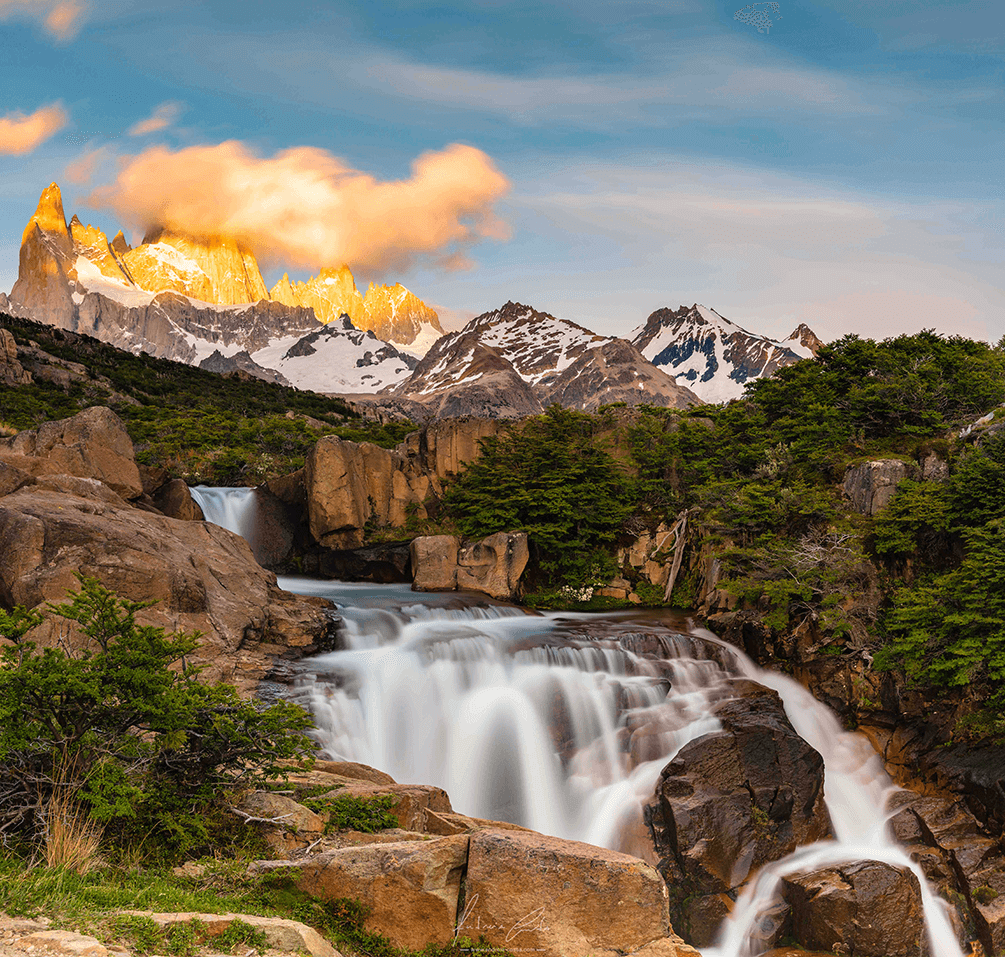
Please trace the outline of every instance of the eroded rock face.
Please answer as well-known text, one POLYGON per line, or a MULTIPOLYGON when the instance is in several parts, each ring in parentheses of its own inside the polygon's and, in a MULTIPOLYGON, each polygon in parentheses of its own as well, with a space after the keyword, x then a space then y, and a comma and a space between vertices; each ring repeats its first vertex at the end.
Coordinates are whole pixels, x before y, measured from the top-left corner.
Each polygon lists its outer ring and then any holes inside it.
POLYGON ((897 487, 904 479, 910 477, 912 470, 907 463, 897 459, 885 459, 865 463, 848 469, 845 475, 843 486, 844 491, 850 500, 853 509, 862 514, 873 515, 888 505, 895 495, 897 487))
POLYGON ((524 831, 486 829, 473 832, 468 863, 465 906, 459 921, 459 930, 476 939, 483 934, 490 942, 517 952, 526 951, 566 957, 582 957, 603 950, 633 951, 656 939, 666 938, 669 932, 666 890, 656 870, 636 858, 584 844, 524 831))
POLYGON ((928 953, 918 880, 910 872, 877 861, 863 861, 785 878, 783 895, 791 906, 791 935, 798 943, 811 950, 852 953, 856 957, 917 957, 928 953))
MULTIPOLYGON (((276 656, 298 657, 328 643, 331 625, 326 612, 327 602, 296 597, 278 588, 275 577, 256 563, 246 542, 230 532, 208 523, 179 521, 132 507, 111 489, 94 479, 46 475, 0 499, 0 602, 31 607, 65 600, 66 592, 79 586, 75 573, 93 576, 124 599, 157 602, 136 615, 141 623, 205 634, 196 656, 205 666, 208 680, 225 680, 247 690, 269 671, 276 656)), ((48 618, 33 637, 46 645, 63 623, 48 618)))
POLYGON ((18 360, 18 352, 16 343, 13 336, 8 330, 0 328, 0 385, 16 386, 32 383, 32 375, 26 371, 18 360))
POLYGON ((411 544, 411 561, 413 572, 413 591, 436 591, 471 590, 480 591, 500 600, 511 600, 518 594, 521 577, 530 557, 526 532, 500 532, 476 542, 465 544, 455 536, 425 536, 414 539, 411 544))
POLYGON ((823 761, 819 754, 795 733, 775 692, 749 682, 746 696, 724 700, 715 709, 723 730, 707 734, 687 744, 663 771, 656 785, 656 802, 646 810, 660 866, 671 892, 671 919, 684 936, 698 946, 711 942, 715 929, 730 906, 724 895, 732 895, 762 865, 791 853, 797 846, 830 836, 830 821, 823 800, 823 761))
POLYGON ((51 475, 62 474, 98 480, 127 499, 138 498, 144 491, 135 460, 133 446, 123 423, 114 412, 104 407, 91 407, 68 419, 45 423, 36 430, 25 430, 10 438, 0 440, 0 458, 33 475, 51 475))

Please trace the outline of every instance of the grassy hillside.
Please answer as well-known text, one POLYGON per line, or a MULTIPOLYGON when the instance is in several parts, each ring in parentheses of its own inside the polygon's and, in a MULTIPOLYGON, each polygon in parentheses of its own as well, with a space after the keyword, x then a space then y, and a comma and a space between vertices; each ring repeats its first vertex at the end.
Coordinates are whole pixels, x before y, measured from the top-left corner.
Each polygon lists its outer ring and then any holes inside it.
POLYGON ((32 385, 13 387, 0 385, 0 426, 15 429, 33 428, 45 421, 66 417, 92 405, 110 405, 125 421, 142 463, 161 466, 192 483, 253 485, 301 467, 305 455, 321 435, 335 434, 392 447, 413 427, 410 423, 379 426, 360 418, 344 401, 233 374, 223 376, 178 362, 128 353, 93 338, 59 330, 46 325, 0 314, 0 325, 9 330, 21 348, 37 346, 35 362, 23 355, 23 363, 36 377, 32 385))

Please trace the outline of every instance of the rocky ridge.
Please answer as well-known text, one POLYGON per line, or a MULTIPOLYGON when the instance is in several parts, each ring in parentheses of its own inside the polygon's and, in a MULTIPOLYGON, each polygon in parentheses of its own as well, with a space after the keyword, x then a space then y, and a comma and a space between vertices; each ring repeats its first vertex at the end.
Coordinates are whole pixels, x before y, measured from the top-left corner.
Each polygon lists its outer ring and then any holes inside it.
POLYGON ((538 413, 554 402, 570 408, 593 412, 601 405, 619 402, 683 408, 699 401, 693 393, 677 385, 671 376, 655 368, 626 340, 600 336, 571 321, 555 317, 519 303, 508 302, 500 309, 478 316, 458 332, 441 337, 419 363, 410 377, 391 392, 396 397, 421 402, 434 410, 434 415, 492 415, 512 417, 538 413))
MULTIPOLYGON (((59 187, 54 183, 45 190, 23 234, 18 279, 4 305, 16 314, 94 336, 121 348, 197 364, 209 358, 218 368, 229 364, 255 375, 273 376, 276 371, 293 385, 318 391, 373 392, 403 380, 415 365, 415 358, 373 335, 373 327, 417 348, 439 332, 437 315, 403 287, 372 286, 358 311, 364 330, 345 320, 336 300, 317 295, 316 285, 279 283, 271 299, 252 252, 225 238, 199 239, 161 228, 149 231, 141 245, 131 249, 120 232, 111 243, 99 228, 83 225, 75 215, 67 226, 59 187), (324 350, 302 339, 323 331, 324 350)), ((338 283, 356 290, 351 274, 345 266, 322 277, 326 284, 334 274, 338 283)))
POLYGON ((676 311, 666 308, 655 311, 631 335, 631 341, 650 362, 674 376, 706 402, 720 402, 740 397, 747 382, 772 373, 777 369, 814 355, 821 343, 819 339, 802 323, 787 340, 779 342, 748 332, 707 307, 695 304, 690 307, 680 306, 676 311))

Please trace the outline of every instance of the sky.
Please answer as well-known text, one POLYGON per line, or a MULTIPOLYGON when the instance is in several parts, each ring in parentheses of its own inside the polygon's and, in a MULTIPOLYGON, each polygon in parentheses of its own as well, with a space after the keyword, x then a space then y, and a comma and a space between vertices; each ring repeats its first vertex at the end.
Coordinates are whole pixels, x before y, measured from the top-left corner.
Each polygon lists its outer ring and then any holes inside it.
POLYGON ((20 233, 50 181, 61 185, 66 213, 137 241, 155 220, 196 231, 230 231, 256 252, 269 286, 284 273, 302 279, 344 259, 359 283, 400 281, 439 310, 448 327, 514 299, 606 334, 627 336, 655 309, 699 302, 753 331, 782 339, 803 321, 827 341, 851 332, 876 339, 927 328, 997 342, 1005 333, 1005 4, 998 0, 790 0, 742 5, 739 0, 511 0, 323 2, 296 0, 0 0, 0 290, 9 291, 16 278, 20 233))

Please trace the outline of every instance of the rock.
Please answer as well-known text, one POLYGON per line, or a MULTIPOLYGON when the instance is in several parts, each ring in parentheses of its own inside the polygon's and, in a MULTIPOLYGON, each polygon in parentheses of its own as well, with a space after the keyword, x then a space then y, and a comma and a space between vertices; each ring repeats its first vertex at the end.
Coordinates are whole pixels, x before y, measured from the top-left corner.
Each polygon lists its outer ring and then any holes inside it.
POLYGON ((394 801, 389 810, 397 819, 398 827, 409 831, 426 832, 426 819, 428 810, 437 813, 452 813, 449 797, 443 789, 431 785, 379 784, 357 779, 346 778, 338 781, 338 789, 320 796, 327 799, 349 797, 371 800, 376 798, 391 797, 394 801))
POLYGON ((630 952, 669 935, 666 888, 655 870, 638 859, 577 842, 563 840, 525 831, 487 829, 473 832, 468 861, 464 910, 458 921, 457 933, 476 939, 483 935, 489 942, 516 952, 534 952, 546 957, 581 957, 601 951, 630 952))
POLYGON ((353 548, 362 545, 367 524, 402 526, 408 518, 407 506, 421 504, 410 488, 403 472, 404 460, 401 455, 370 443, 353 443, 334 436, 322 437, 308 455, 304 470, 309 526, 312 537, 321 545, 333 548, 353 548))
POLYGON ((723 729, 690 741, 664 769, 656 785, 656 802, 646 810, 660 869, 671 891, 671 921, 697 947, 711 942, 722 909, 707 897, 734 893, 761 865, 791 853, 796 847, 830 836, 830 822, 823 800, 823 762, 819 754, 797 735, 789 722, 777 693, 749 681, 746 696, 722 700, 715 710, 723 729))
POLYGON ((297 921, 279 918, 240 914, 164 913, 145 911, 128 911, 130 915, 145 917, 154 921, 158 927, 167 932, 178 925, 190 925, 198 922, 201 931, 209 937, 209 942, 226 932, 234 922, 239 920, 264 934, 270 949, 293 954, 309 954, 313 957, 339 957, 338 952, 314 929, 297 921))
POLYGON ((410 545, 411 566, 413 571, 413 591, 451 591, 457 589, 457 558, 461 542, 457 536, 439 535, 437 536, 421 536, 413 539, 410 545))
POLYGON ((182 479, 175 478, 167 481, 161 486, 152 497, 155 505, 162 512, 169 517, 187 521, 204 521, 205 517, 201 508, 193 499, 188 486, 182 479))
POLYGON ((407 436, 402 448, 415 457, 419 469, 441 481, 462 471, 466 466, 480 457, 482 440, 500 434, 508 424, 495 418, 481 418, 472 416, 435 419, 420 431, 407 436))
MULTIPOLYGON (((350 897, 371 909, 364 922, 367 930, 384 935, 397 947, 416 951, 429 943, 446 944, 454 938, 461 881, 467 859, 469 837, 461 835, 437 838, 431 840, 367 845, 332 850, 300 862, 291 874, 299 889, 318 899, 330 902, 350 897)), ((283 862, 262 862, 258 866, 265 874, 283 868, 283 862)))
POLYGON ((172 868, 172 874, 177 877, 185 878, 195 880, 202 878, 205 874, 207 869, 205 865, 192 861, 188 861, 183 864, 172 868))
POLYGON ((912 469, 903 461, 896 459, 884 459, 864 463, 850 468, 846 471, 843 483, 844 494, 849 498, 853 509, 862 514, 873 515, 888 505, 894 496, 899 483, 910 476, 912 469))
POLYGON ((449 591, 460 589, 480 591, 500 600, 512 600, 519 591, 520 579, 529 559, 527 536, 525 532, 508 532, 491 535, 479 541, 464 546, 456 536, 423 536, 412 540, 411 547, 411 561, 413 572, 413 591, 449 591))
POLYGON ((410 542, 389 542, 347 550, 324 550, 320 556, 319 570, 322 577, 350 581, 362 580, 382 583, 407 582, 412 581, 410 542))
POLYGON ((236 809, 251 817, 266 843, 281 858, 289 858, 295 852, 307 847, 321 836, 325 829, 325 822, 318 814, 286 796, 267 791, 252 791, 242 797, 236 809))
POLYGON ((529 560, 528 538, 526 532, 499 532, 460 549, 457 558, 457 588, 480 591, 500 600, 512 600, 518 592, 521 577, 529 560))
MULTIPOLYGON (((97 482, 53 476, 43 480, 64 485, 63 491, 28 485, 0 500, 0 602, 30 607, 65 600, 67 591, 78 587, 76 572, 95 577, 123 599, 157 602, 137 614, 138 622, 204 634, 195 658, 205 664, 207 680, 226 680, 247 691, 270 670, 274 656, 297 657, 327 643, 331 627, 324 600, 296 597, 277 588, 275 576, 257 565, 245 540, 215 525, 197 522, 182 522, 128 506, 97 482), (75 489, 66 488, 66 481, 78 483, 75 489)), ((32 635, 43 644, 53 642, 66 623, 50 619, 32 635)))
POLYGON ((29 473, 0 459, 0 498, 9 494, 27 485, 34 484, 36 480, 34 476, 29 473))
POLYGON ((931 452, 921 459, 921 477, 922 481, 930 481, 943 482, 948 481, 950 474, 949 463, 935 452, 931 452))
POLYGON ((32 383, 32 375, 26 371, 18 360, 17 346, 13 336, 8 330, 0 328, 0 385, 17 386, 32 383))
POLYGON ((96 406, 84 410, 71 418, 45 423, 36 430, 26 430, 9 439, 0 439, 0 458, 35 475, 63 474, 99 480, 127 499, 137 498, 143 494, 143 486, 135 460, 133 446, 124 425, 117 415, 108 408, 96 406))
POLYGON ((865 861, 785 877, 783 895, 792 907, 791 931, 794 941, 811 950, 836 951, 841 946, 856 957, 917 957, 928 952, 918 880, 910 872, 877 861, 865 861))
POLYGON ((64 955, 71 957, 106 957, 109 952, 99 941, 92 937, 69 931, 55 930, 47 930, 32 933, 15 940, 14 947, 28 953, 44 953, 64 955))

